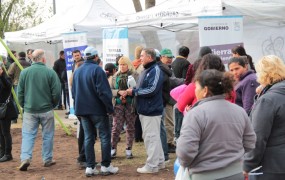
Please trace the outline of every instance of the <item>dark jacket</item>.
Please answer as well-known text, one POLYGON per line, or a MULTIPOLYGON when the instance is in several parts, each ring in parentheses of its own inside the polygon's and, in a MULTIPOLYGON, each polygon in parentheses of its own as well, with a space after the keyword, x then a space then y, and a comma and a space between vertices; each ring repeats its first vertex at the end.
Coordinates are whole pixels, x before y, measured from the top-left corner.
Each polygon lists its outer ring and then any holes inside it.
POLYGON ((186 78, 186 74, 187 74, 188 67, 190 63, 188 60, 181 56, 177 56, 175 60, 173 61, 171 66, 172 66, 173 71, 176 78, 181 78, 185 79, 186 78))
POLYGON ((113 113, 112 97, 112 93, 110 87, 106 74, 101 67, 96 64, 93 60, 86 60, 74 73, 72 87, 72 96, 74 100, 75 115, 79 116, 90 115, 103 116, 107 116, 107 113, 113 113))
POLYGON ((170 86, 170 78, 172 74, 172 72, 170 68, 165 64, 164 64, 160 61, 156 63, 159 65, 159 66, 163 74, 163 81, 162 90, 163 104, 164 108, 168 102, 169 102, 171 97, 170 94, 171 87, 170 86))
MULTIPOLYGON (((21 70, 15 62, 13 62, 10 66, 8 71, 8 75, 12 78, 13 82, 13 85, 18 85, 19 78, 20 76, 21 70)), ((27 62, 25 58, 19 58, 19 63, 23 66, 21 67, 26 68, 28 67, 32 65, 28 62, 27 62)))
POLYGON ((163 74, 160 69, 158 65, 154 62, 151 62, 145 66, 145 70, 141 73, 139 80, 137 84, 137 88, 133 90, 133 96, 134 94, 137 98, 137 109, 138 113, 147 116, 155 116, 162 115, 163 109, 162 90, 163 78, 163 74))
POLYGON ((255 149, 245 155, 245 157, 243 169, 247 172, 257 167, 262 166, 261 172, 266 173, 277 174, 282 172, 285 177, 285 150, 285 103, 285 80, 275 84, 261 95, 257 100, 254 105, 250 116, 257 138, 256 145, 255 149))
POLYGON ((63 71, 66 71, 66 64, 65 59, 61 59, 61 58, 57 60, 54 62, 53 70, 54 68, 54 70, 57 74, 59 78, 61 83, 67 82, 67 79, 62 79, 62 75, 63 71))
POLYGON ((17 119, 18 115, 16 108, 13 102, 12 94, 11 93, 12 83, 11 78, 7 77, 6 75, 2 74, 0 77, 0 103, 5 103, 9 96, 10 96, 10 100, 8 104, 7 105, 6 115, 4 119, 0 119, 3 120, 10 120, 17 119))
POLYGON ((240 79, 238 83, 235 87, 236 94, 236 98, 235 103, 240 106, 244 108, 248 114, 249 114, 252 108, 252 106, 254 102, 254 97, 256 93, 256 89, 259 85, 259 83, 255 80, 257 79, 256 75, 253 71, 249 70, 251 71, 247 71, 244 75, 240 77, 240 79))

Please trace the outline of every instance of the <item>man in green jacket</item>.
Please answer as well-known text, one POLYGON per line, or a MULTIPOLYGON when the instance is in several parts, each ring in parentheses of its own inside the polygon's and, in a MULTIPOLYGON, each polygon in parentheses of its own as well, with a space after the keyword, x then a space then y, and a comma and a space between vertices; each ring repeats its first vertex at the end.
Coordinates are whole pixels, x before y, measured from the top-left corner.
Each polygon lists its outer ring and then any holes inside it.
POLYGON ((39 125, 43 126, 42 127, 42 138, 43 142, 42 151, 42 156, 45 168, 55 164, 55 161, 53 161, 53 146, 54 128, 55 130, 54 121, 54 116, 53 109, 58 103, 60 97, 60 93, 61 87, 58 77, 54 70, 50 69, 45 65, 46 61, 45 54, 44 50, 38 49, 33 52, 33 59, 34 63, 29 67, 23 70, 20 75, 18 86, 18 97, 20 105, 24 108, 22 131, 21 163, 19 170, 26 171, 31 161, 34 144, 36 138, 39 125))

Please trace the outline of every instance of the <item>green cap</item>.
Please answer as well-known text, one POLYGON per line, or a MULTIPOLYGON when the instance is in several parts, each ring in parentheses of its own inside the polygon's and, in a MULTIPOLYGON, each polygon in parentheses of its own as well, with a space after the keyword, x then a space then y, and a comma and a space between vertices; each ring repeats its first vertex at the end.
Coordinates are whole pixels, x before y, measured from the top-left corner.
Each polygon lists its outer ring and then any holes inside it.
POLYGON ((162 49, 160 52, 160 55, 163 56, 172 57, 173 58, 174 57, 170 49, 164 48, 166 49, 162 49))

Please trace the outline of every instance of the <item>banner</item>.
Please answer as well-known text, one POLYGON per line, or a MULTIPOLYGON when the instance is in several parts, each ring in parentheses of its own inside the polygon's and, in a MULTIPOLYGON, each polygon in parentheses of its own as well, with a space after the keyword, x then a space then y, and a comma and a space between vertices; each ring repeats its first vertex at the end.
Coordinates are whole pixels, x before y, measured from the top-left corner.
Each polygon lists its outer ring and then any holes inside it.
POLYGON ((224 64, 227 64, 232 55, 231 49, 238 45, 243 45, 243 16, 205 16, 203 17, 199 17, 199 35, 200 47, 205 46, 209 46, 214 54, 220 56, 224 64))
POLYGON ((66 33, 62 34, 63 40, 63 45, 65 57, 66 64, 66 68, 68 80, 68 84, 69 100, 69 112, 70 110, 69 118, 72 119, 76 119, 76 117, 74 114, 74 102, 72 98, 70 85, 69 80, 72 74, 72 69, 74 61, 72 56, 72 52, 75 50, 80 50, 82 57, 85 49, 86 49, 87 45, 87 40, 86 33, 84 32, 73 32, 71 33, 66 33))
POLYGON ((103 30, 103 68, 106 63, 116 63, 116 58, 117 56, 121 56, 123 55, 129 57, 129 51, 128 32, 128 28, 109 28, 103 30))

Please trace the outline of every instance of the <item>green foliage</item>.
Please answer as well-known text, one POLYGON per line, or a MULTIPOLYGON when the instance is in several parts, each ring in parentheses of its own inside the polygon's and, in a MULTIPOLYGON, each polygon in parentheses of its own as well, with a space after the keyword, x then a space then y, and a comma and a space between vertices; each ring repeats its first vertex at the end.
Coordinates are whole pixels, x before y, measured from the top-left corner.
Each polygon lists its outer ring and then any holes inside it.
POLYGON ((0 37, 3 38, 4 36, 4 32, 16 31, 21 30, 32 27, 39 24, 43 22, 44 18, 48 18, 52 16, 52 7, 47 7, 47 3, 46 2, 47 0, 42 1, 28 0, 0 0, 0 37), (44 15, 49 17, 43 17, 44 15))

